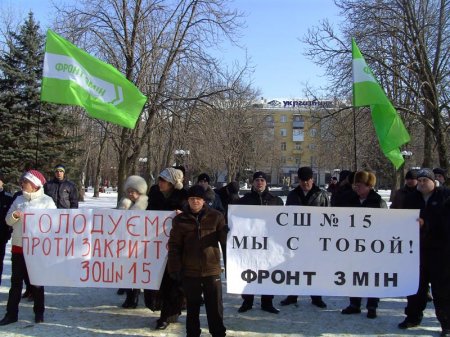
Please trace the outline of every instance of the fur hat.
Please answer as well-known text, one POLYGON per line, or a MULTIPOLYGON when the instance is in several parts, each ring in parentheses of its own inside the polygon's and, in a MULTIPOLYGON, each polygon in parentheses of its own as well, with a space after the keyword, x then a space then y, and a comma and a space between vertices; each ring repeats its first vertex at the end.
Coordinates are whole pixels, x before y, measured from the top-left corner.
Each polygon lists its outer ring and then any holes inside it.
POLYGON ((370 187, 374 187, 376 183, 376 177, 373 173, 365 171, 357 171, 354 176, 353 183, 362 183, 370 187))
POLYGON ((261 178, 267 181, 267 177, 265 173, 261 171, 258 171, 254 173, 253 176, 253 180, 258 179, 256 178, 261 178))
POLYGON ((43 186, 46 182, 46 180, 43 174, 40 172, 36 170, 30 170, 23 174, 22 179, 26 179, 29 181, 30 181, 34 188, 39 188, 43 186))
POLYGON ((188 189, 188 198, 193 197, 205 199, 205 190, 202 186, 198 185, 194 185, 188 189))
POLYGON ((145 179, 140 176, 136 175, 131 175, 133 176, 130 176, 126 179, 124 187, 125 191, 129 188, 136 190, 139 194, 146 194, 147 192, 148 186, 145 180, 145 179))
POLYGON ((313 178, 313 171, 310 167, 304 166, 306 167, 300 167, 298 170, 298 176, 299 180, 306 181, 307 181, 313 178))
MULTIPOLYGON (((339 182, 341 182, 347 178, 351 173, 351 171, 347 170, 342 170, 341 172, 340 170, 339 177, 339 182)), ((350 182, 351 184, 351 181, 350 182)))
POLYGON ((180 190, 183 188, 183 173, 181 170, 173 168, 174 167, 170 167, 165 169, 159 174, 159 177, 173 185, 175 189, 180 190))
POLYGON ((429 168, 421 168, 417 173, 417 178, 425 177, 433 181, 434 183, 435 179, 435 175, 433 171, 429 168))
POLYGON ((208 174, 204 173, 203 173, 199 175, 197 179, 197 182, 204 181, 206 181, 209 185, 210 183, 210 178, 208 174))

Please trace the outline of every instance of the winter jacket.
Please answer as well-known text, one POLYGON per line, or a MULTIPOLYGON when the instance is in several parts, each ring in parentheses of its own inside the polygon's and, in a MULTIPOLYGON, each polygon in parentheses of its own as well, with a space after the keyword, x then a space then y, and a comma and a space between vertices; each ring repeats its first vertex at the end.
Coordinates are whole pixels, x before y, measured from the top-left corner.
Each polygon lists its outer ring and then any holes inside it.
POLYGON ((193 214, 188 207, 184 210, 173 219, 168 246, 168 269, 169 273, 176 273, 181 272, 184 276, 191 277, 203 277, 217 275, 221 274, 220 256, 219 243, 225 254, 227 230, 224 217, 220 212, 205 205, 199 214, 193 214))
POLYGON ((117 209, 128 210, 146 210, 148 205, 148 196, 144 194, 144 195, 141 194, 137 200, 133 203, 130 199, 125 197, 120 200, 117 209))
POLYGON ((208 206, 213 209, 217 210, 223 214, 225 213, 225 211, 220 198, 218 194, 209 186, 208 186, 205 192, 205 200, 208 206))
POLYGON ((148 203, 147 210, 159 210, 163 211, 165 210, 170 211, 177 210, 182 210, 186 203, 187 197, 187 191, 183 189, 180 190, 174 189, 170 195, 166 198, 159 189, 158 185, 153 185, 150 189, 148 196, 148 203))
POLYGON ((387 208, 387 204, 378 193, 371 189, 366 199, 361 203, 360 199, 357 193, 353 191, 347 193, 343 201, 343 207, 355 207, 378 208, 387 208))
POLYGON ((310 191, 305 195, 299 185, 294 190, 290 191, 287 197, 286 205, 297 205, 310 206, 329 207, 329 202, 328 193, 322 190, 314 184, 310 191))
POLYGON ((11 237, 11 233, 12 231, 11 227, 6 224, 5 218, 10 207, 13 201, 13 196, 9 193, 1 189, 0 194, 0 242, 4 243, 8 241, 11 237))
POLYGON ((72 182, 68 180, 59 180, 55 178, 46 183, 44 186, 44 193, 51 197, 55 203, 58 209, 67 209, 71 208, 78 209, 78 191, 76 185, 72 182))
POLYGON ((34 209, 55 209, 57 208, 52 198, 44 194, 44 191, 41 187, 38 191, 29 193, 28 192, 24 192, 16 198, 7 213, 6 218, 6 223, 13 228, 12 241, 12 246, 22 247, 23 218, 15 219, 12 214, 17 210, 19 210, 22 212, 34 209))
POLYGON ((238 202, 238 204, 245 205, 280 205, 280 206, 284 205, 283 201, 280 197, 272 195, 269 191, 267 187, 261 194, 257 192, 252 188, 251 192, 245 194, 238 202))
POLYGON ((424 222, 420 229, 420 234, 421 252, 428 250, 444 250, 446 246, 450 244, 450 238, 449 234, 450 230, 448 226, 450 222, 445 219, 448 212, 448 207, 450 194, 450 190, 444 187, 437 187, 432 193, 427 202, 426 203, 421 193, 416 190, 406 196, 404 207, 406 209, 420 209, 420 218, 422 218, 424 222))
POLYGON ((403 209, 404 207, 406 196, 410 193, 416 191, 416 187, 409 187, 405 184, 404 186, 396 191, 393 196, 391 205, 390 206, 391 209, 403 209))

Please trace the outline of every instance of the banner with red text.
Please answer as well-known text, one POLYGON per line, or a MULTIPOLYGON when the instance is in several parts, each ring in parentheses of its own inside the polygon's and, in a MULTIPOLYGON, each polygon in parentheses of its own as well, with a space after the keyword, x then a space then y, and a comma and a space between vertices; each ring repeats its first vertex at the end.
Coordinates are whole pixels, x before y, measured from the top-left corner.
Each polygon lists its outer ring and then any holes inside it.
POLYGON ((318 295, 341 296, 376 297, 405 296, 416 293, 418 288, 419 272, 419 210, 399 210, 364 208, 347 208, 284 206, 252 206, 230 205, 228 215, 230 230, 227 243, 227 293, 281 295, 318 295))
POLYGON ((104 209, 78 209, 30 210, 24 215, 23 238, 23 250, 31 283, 35 285, 52 286, 122 288, 159 289, 167 258, 167 243, 175 212, 159 211, 140 211, 104 209))

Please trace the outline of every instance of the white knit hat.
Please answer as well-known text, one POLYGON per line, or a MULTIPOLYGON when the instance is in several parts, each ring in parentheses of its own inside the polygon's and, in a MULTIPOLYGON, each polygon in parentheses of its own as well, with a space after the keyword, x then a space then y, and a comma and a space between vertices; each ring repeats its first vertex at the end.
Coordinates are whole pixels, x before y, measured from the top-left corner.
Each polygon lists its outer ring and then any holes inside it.
POLYGON ((159 174, 159 177, 173 185, 175 189, 180 190, 183 188, 183 172, 180 170, 170 167, 165 169, 159 174))
POLYGON ((133 176, 129 176, 125 182, 125 183, 124 187, 125 191, 129 188, 136 190, 138 193, 142 195, 147 193, 148 186, 145 180, 145 179, 140 176, 136 175, 131 175, 133 176))

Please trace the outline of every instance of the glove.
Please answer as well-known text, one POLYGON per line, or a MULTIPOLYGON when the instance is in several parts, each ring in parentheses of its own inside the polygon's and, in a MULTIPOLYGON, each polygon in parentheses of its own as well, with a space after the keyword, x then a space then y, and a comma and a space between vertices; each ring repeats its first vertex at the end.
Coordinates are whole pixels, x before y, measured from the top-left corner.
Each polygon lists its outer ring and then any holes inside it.
POLYGON ((173 280, 179 283, 181 283, 182 279, 182 275, 180 271, 176 272, 169 273, 169 277, 173 280))

